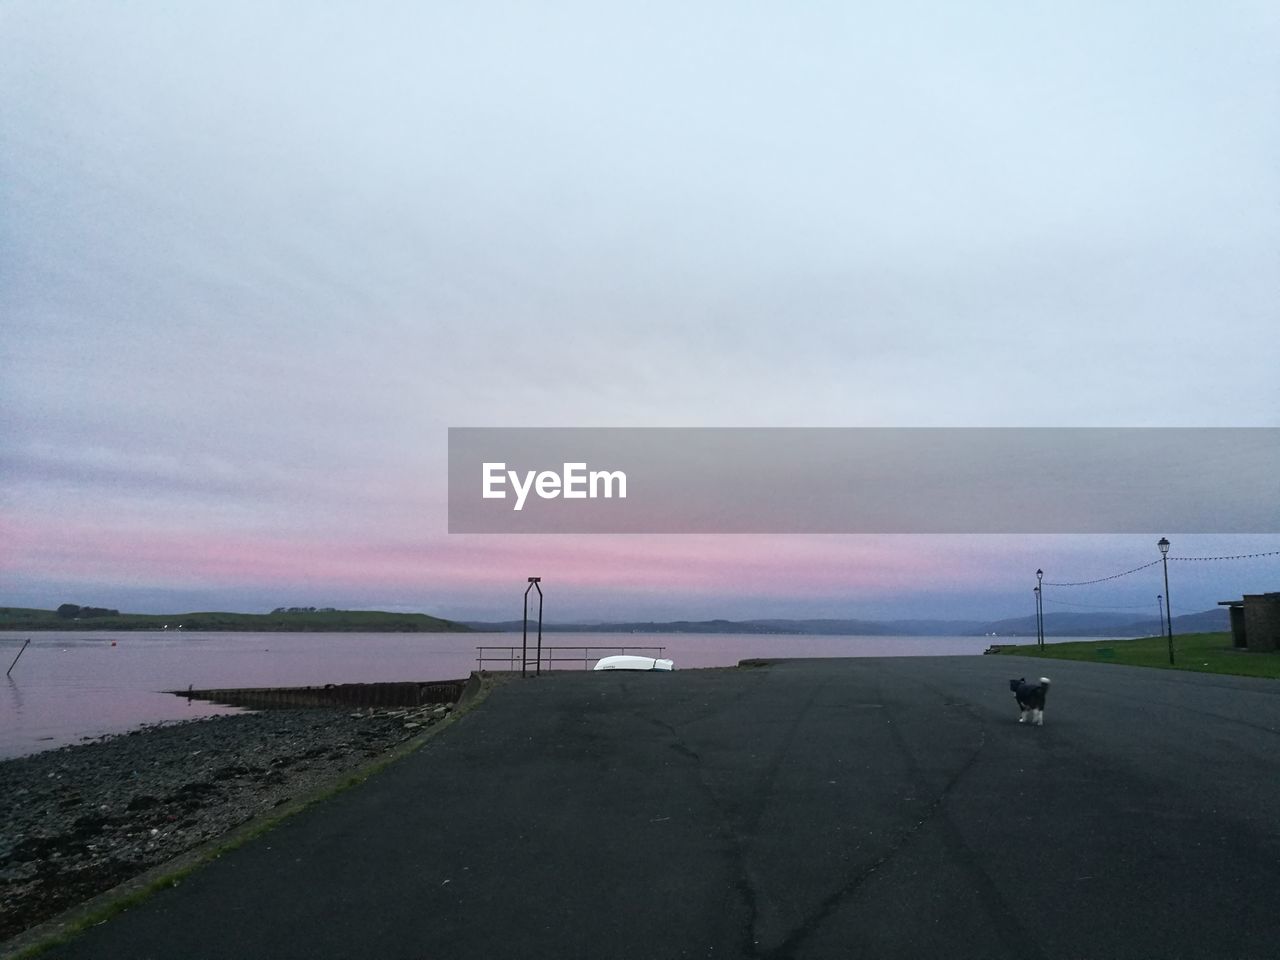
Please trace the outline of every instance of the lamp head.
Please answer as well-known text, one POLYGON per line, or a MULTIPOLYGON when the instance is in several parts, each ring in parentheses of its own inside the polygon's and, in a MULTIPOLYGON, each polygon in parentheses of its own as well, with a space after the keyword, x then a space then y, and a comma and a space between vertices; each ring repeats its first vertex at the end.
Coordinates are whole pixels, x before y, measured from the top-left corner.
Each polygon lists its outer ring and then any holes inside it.
POLYGON ((1167 555, 1170 547, 1170 543, 1166 538, 1162 537, 1157 544, 1162 555, 1167 555))

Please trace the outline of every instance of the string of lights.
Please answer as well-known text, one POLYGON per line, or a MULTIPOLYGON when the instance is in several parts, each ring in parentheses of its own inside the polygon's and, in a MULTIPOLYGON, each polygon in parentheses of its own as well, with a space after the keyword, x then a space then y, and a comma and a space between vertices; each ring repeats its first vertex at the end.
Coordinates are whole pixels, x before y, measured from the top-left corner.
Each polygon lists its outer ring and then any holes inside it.
POLYGON ((1280 550, 1258 553, 1224 556, 1190 557, 1173 556, 1167 557, 1171 561, 1210 561, 1233 560, 1248 559, 1280 555, 1280 550))
MULTIPOLYGON (((1246 554, 1196 557, 1174 556, 1167 556, 1168 561, 1182 561, 1193 562, 1242 560, 1275 556, 1280 556, 1280 550, 1246 554)), ((1100 583, 1121 578, 1148 568, 1162 562, 1154 559, 1153 561, 1131 569, 1105 577, 1092 580, 1069 582, 1044 582, 1043 586, 1062 587, 1084 586, 1100 583)))
POLYGON ((1158 559, 1131 569, 1105 577, 1085 581, 1069 582, 1044 582, 1043 586, 1063 587, 1084 586, 1114 580, 1137 572, 1148 568, 1160 563, 1162 561, 1158 559))

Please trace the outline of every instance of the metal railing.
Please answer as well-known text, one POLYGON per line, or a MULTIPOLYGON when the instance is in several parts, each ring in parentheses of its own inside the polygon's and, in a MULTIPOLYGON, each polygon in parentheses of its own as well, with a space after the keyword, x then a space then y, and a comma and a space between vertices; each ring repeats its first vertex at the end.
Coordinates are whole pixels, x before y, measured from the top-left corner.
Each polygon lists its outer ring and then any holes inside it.
MULTIPOLYGON (((555 664, 574 664, 574 669, 591 670, 594 662, 603 656, 619 654, 632 654, 661 658, 665 651, 665 646, 542 646, 540 664, 545 664, 547 670, 555 669, 555 664)), ((497 665, 505 665, 506 669, 514 671, 524 656, 522 646, 477 646, 477 670, 485 670, 487 663, 491 665, 488 669, 501 669, 497 665)))

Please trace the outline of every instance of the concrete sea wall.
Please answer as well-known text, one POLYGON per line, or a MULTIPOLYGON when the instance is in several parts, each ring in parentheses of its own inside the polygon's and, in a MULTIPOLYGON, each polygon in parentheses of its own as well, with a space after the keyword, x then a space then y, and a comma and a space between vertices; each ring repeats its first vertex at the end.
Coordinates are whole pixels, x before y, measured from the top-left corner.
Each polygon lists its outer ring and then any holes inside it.
POLYGON ((457 703, 468 684, 468 680, 449 681, 330 684, 298 687, 194 689, 170 691, 176 695, 250 709, 364 707, 414 707, 431 704, 457 703))

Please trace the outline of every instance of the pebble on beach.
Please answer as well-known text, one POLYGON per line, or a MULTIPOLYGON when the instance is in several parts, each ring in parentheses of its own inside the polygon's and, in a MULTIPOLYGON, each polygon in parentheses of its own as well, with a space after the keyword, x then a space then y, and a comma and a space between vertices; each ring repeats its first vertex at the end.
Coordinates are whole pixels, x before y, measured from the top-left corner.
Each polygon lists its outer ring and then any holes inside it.
POLYGON ((150 727, 108 739, 0 762, 0 808, 6 811, 0 830, 0 942, 5 940, 257 816, 328 785, 447 716, 450 708, 431 705, 420 708, 349 712, 322 709, 265 711, 150 727))

